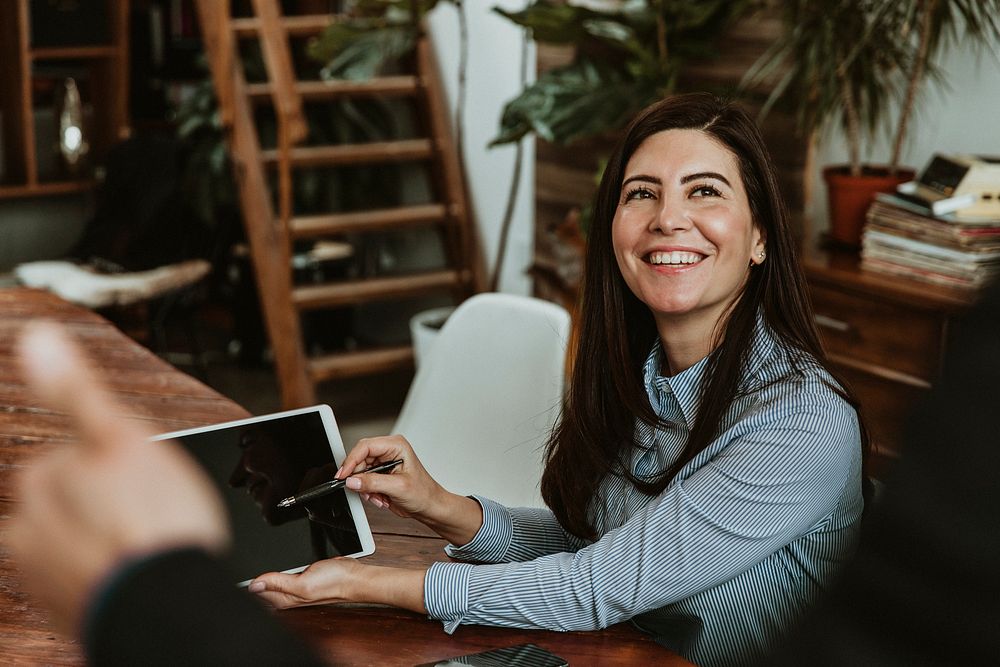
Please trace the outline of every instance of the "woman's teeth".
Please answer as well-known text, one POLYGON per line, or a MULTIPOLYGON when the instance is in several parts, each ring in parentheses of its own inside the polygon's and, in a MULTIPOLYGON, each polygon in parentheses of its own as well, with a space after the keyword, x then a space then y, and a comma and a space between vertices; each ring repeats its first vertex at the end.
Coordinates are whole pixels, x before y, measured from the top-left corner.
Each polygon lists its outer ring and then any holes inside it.
POLYGON ((672 251, 670 252, 654 252, 649 254, 649 263, 657 265, 683 265, 696 263, 702 259, 702 255, 696 253, 683 251, 672 251))

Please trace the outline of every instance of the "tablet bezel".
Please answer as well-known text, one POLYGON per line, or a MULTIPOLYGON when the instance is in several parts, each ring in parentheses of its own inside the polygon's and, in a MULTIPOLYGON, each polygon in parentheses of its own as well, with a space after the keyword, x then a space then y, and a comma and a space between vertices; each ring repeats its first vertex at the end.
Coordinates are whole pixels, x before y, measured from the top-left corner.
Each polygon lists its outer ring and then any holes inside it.
MULTIPOLYGON (((243 427, 255 423, 277 420, 309 413, 316 413, 320 416, 335 463, 338 467, 342 465, 346 457, 346 451, 332 409, 328 405, 320 404, 312 406, 262 415, 226 422, 159 434, 150 438, 151 442, 165 441, 202 433, 243 427)), ((353 492, 346 492, 346 497, 361 546, 361 551, 351 554, 347 554, 343 557, 357 558, 370 555, 375 551, 374 539, 363 504, 359 496, 353 492)), ((311 563, 281 571, 287 573, 297 573, 307 568, 311 563)), ((249 585, 250 579, 238 583, 242 586, 249 585)))

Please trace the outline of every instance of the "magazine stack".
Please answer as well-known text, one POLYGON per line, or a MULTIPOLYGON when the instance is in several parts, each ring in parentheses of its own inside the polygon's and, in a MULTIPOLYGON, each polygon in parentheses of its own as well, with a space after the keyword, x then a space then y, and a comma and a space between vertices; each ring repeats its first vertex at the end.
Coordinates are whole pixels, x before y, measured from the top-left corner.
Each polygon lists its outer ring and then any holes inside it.
POLYGON ((955 196, 955 187, 948 188, 949 197, 928 196, 928 184, 940 186, 942 172, 949 175, 956 173, 952 163, 950 173, 934 161, 952 159, 936 156, 916 183, 903 184, 897 193, 879 193, 867 213, 867 219, 862 238, 862 268, 932 283, 970 289, 980 288, 1000 273, 1000 215, 996 211, 996 203, 1000 198, 1000 181, 994 189, 992 182, 984 188, 979 182, 976 194, 955 196))

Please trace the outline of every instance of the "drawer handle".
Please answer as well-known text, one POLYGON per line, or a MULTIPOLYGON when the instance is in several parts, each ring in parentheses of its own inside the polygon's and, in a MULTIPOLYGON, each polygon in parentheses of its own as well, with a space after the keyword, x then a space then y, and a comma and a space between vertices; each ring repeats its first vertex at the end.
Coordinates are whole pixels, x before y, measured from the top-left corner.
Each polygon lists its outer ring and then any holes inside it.
POLYGON ((815 323, 820 327, 834 330, 843 333, 845 333, 851 330, 851 325, 847 322, 824 315, 815 313, 814 318, 815 323))

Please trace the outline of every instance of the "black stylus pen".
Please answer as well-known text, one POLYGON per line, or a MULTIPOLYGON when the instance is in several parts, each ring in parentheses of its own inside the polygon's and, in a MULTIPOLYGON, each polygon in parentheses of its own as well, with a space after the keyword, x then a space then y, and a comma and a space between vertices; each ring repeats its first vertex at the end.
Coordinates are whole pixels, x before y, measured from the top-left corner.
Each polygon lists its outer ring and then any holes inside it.
MULTIPOLYGON (((299 494, 281 500, 278 504, 278 508, 287 508, 328 494, 344 486, 347 478, 330 480, 306 490, 299 494)), ((390 471, 395 467, 403 463, 403 460, 394 460, 376 465, 364 470, 353 473, 347 477, 359 474, 368 473, 385 473, 390 471)))

